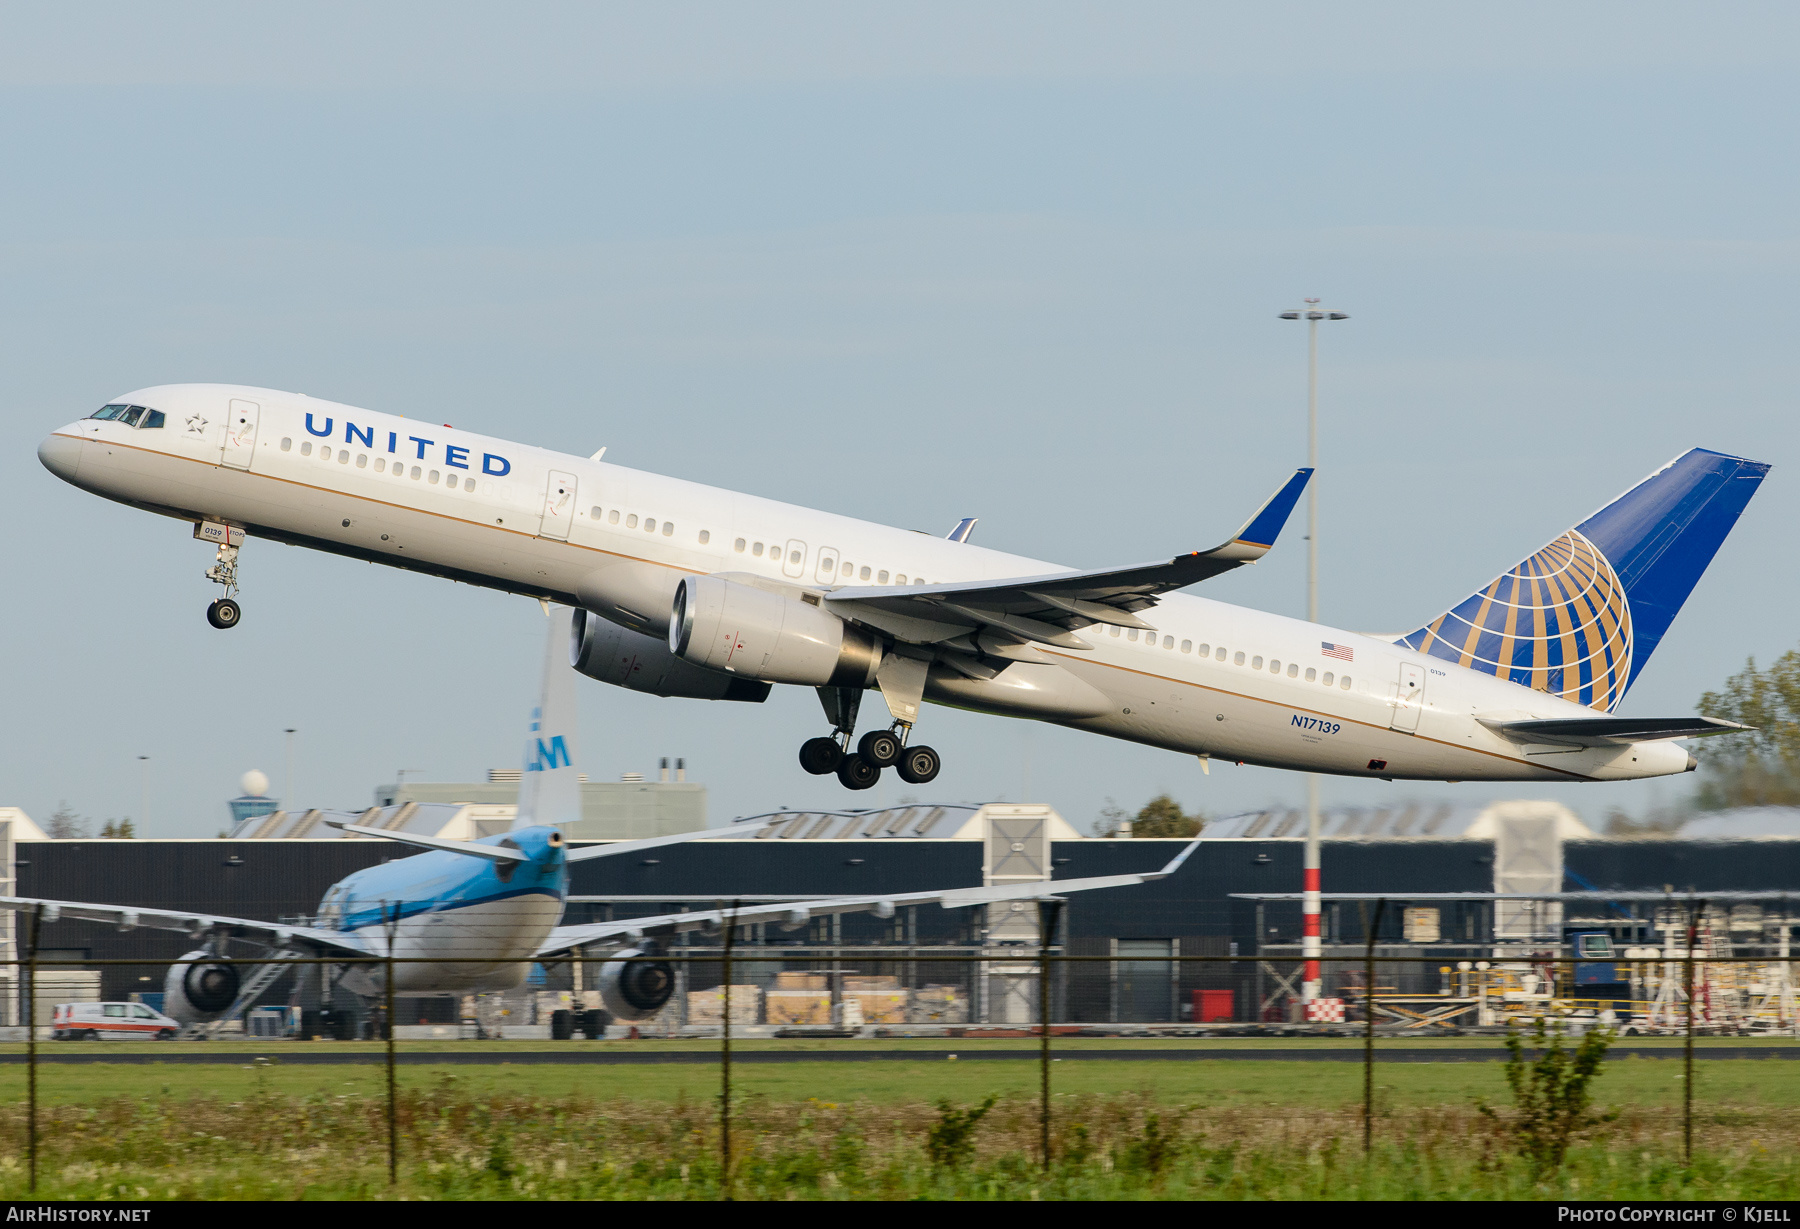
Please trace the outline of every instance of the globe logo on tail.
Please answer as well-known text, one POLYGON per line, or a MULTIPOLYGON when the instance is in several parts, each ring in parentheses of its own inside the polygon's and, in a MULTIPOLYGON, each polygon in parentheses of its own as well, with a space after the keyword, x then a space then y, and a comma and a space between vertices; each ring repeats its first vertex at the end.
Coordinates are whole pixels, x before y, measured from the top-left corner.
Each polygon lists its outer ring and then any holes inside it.
POLYGON ((1621 701, 1631 676, 1632 623, 1625 586, 1605 556, 1582 532, 1571 530, 1453 609, 1401 642, 1413 649, 1608 713, 1621 701))

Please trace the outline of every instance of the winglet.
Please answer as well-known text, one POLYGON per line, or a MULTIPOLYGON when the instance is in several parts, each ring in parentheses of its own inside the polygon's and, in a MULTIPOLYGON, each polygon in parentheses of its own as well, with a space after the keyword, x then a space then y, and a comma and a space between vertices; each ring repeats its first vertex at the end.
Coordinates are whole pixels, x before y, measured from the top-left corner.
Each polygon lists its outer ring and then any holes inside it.
POLYGON ((958 523, 946 536, 948 540, 960 543, 968 543, 974 528, 978 522, 978 518, 963 518, 958 523))
POLYGON ((1159 871, 1143 875, 1144 880, 1154 880, 1168 877, 1174 874, 1197 848, 1204 836, 1197 835, 1184 847, 1182 851, 1159 871))
POLYGON ((1296 471, 1231 540, 1219 549, 1236 548, 1240 550, 1247 548, 1256 552, 1243 558, 1256 558, 1271 549, 1314 471, 1307 466, 1296 471))

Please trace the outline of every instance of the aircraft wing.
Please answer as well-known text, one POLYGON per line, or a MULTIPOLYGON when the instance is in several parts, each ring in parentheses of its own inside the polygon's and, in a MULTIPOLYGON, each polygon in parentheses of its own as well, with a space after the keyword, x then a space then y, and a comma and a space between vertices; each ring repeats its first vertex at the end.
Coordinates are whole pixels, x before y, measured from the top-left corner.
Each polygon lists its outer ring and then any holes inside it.
POLYGON ((0 897, 0 909, 29 914, 41 906, 43 921, 84 920, 114 925, 124 932, 140 927, 186 933, 197 940, 214 930, 227 930, 234 934, 279 943, 295 940, 356 956, 369 955, 353 934, 242 918, 130 906, 108 905, 33 898, 0 897))
POLYGON ((1616 746, 1639 742, 1680 739, 1748 731, 1751 727, 1724 720, 1701 717, 1669 718, 1635 718, 1596 717, 1590 718, 1527 720, 1501 720, 1478 718, 1484 725, 1512 741, 1524 743, 1553 743, 1586 747, 1616 746))
POLYGON ((555 928, 535 954, 541 960, 585 945, 658 938, 696 930, 709 932, 730 919, 738 925, 769 923, 796 928, 819 916, 870 911, 890 918, 898 907, 931 903, 953 908, 1017 901, 1055 899, 1072 892, 1131 886, 1168 877, 1178 870, 1200 842, 1196 837, 1173 859, 1158 871, 985 887, 967 887, 918 892, 832 897, 661 915, 555 928))
MULTIPOLYGON (((911 586, 852 586, 832 590, 824 596, 837 613, 870 624, 913 643, 954 643, 977 631, 1017 644, 1032 642, 1081 651, 1090 646, 1072 633, 1095 623, 1134 628, 1150 627, 1134 613, 1156 605, 1157 597, 1255 561, 1270 550, 1313 472, 1306 467, 1296 471, 1235 535, 1217 547, 1139 565, 994 580, 911 586)), ((980 645, 985 651, 994 647, 991 638, 980 645)))

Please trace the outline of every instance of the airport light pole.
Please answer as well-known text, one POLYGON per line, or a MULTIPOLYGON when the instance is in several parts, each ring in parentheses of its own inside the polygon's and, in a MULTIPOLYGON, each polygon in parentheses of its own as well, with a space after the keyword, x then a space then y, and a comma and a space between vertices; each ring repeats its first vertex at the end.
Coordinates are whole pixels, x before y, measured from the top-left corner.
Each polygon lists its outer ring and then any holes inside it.
POLYGON ((147 767, 150 757, 140 754, 137 758, 140 764, 140 813, 139 824, 147 830, 148 805, 147 767))
POLYGON ((281 803, 283 808, 291 807, 293 803, 294 736, 298 731, 294 728, 285 728, 284 732, 285 738, 285 757, 286 761, 284 785, 284 793, 281 803))
MULTIPOLYGON (((1304 308, 1280 313, 1281 320, 1306 320, 1308 325, 1308 464, 1314 471, 1307 487, 1308 509, 1307 619, 1314 624, 1318 621, 1318 566, 1317 379, 1318 325, 1321 320, 1347 320, 1347 313, 1321 308, 1319 298, 1306 298, 1304 308)), ((1303 929, 1302 954, 1305 965, 1300 999, 1307 1005, 1321 996, 1321 880, 1319 787, 1317 774, 1307 775, 1308 824, 1303 873, 1303 929)))

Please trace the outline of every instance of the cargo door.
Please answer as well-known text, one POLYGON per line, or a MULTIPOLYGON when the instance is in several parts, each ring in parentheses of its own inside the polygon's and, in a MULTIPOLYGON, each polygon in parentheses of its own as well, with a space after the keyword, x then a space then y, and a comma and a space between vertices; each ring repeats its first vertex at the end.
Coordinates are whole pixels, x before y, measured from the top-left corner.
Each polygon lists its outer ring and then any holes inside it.
POLYGON ((1399 732, 1416 733, 1418 728, 1426 676, 1423 666, 1403 662, 1399 668, 1399 676, 1394 697, 1391 728, 1399 732))
POLYGON ((803 578, 807 548, 805 542, 798 540, 789 540, 786 544, 782 565, 783 575, 793 579, 803 578))
POLYGON ((255 447, 260 405, 255 402, 233 399, 229 403, 221 460, 224 466, 245 470, 250 469, 255 447))
POLYGON ((574 475, 552 470, 549 474, 539 537, 562 541, 568 539, 576 508, 577 480, 574 475))

